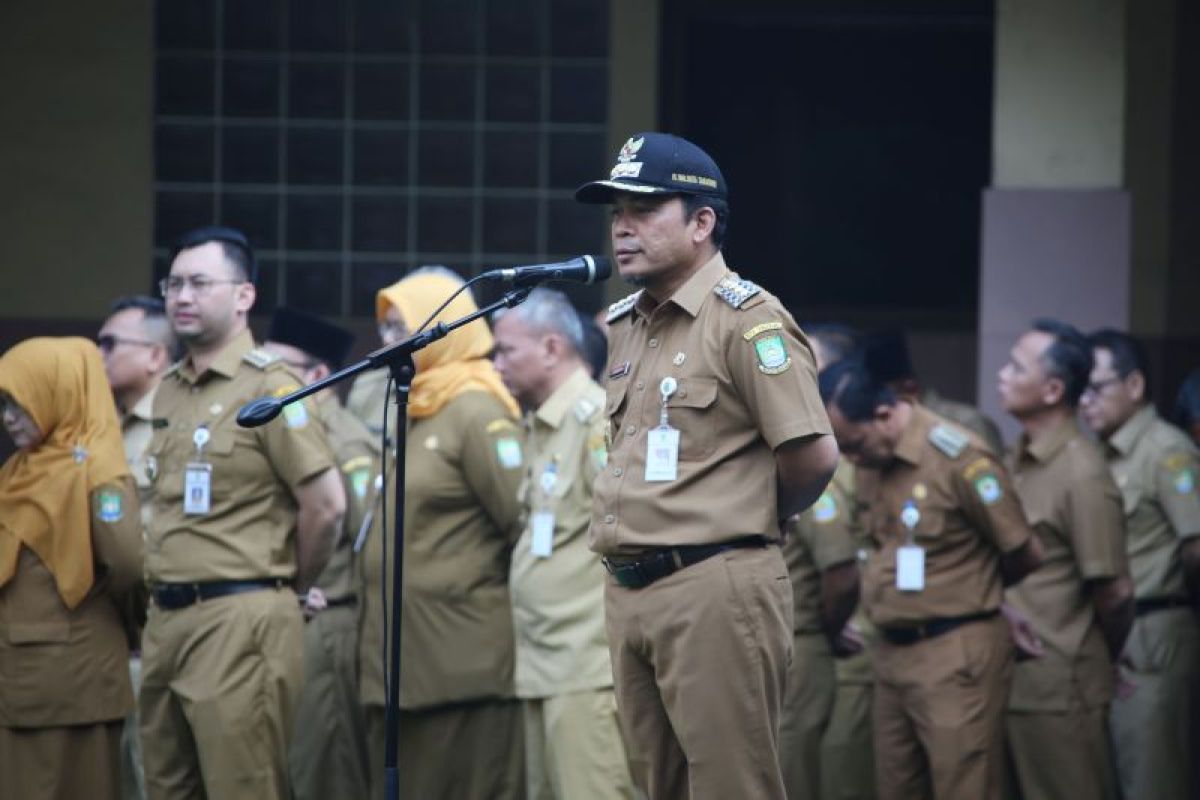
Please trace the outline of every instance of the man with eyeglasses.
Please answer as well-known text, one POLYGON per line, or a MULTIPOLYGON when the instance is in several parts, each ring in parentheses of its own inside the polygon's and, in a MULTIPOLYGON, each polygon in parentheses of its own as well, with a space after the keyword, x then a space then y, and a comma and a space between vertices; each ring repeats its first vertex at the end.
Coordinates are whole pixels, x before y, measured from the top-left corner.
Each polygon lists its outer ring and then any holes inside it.
MULTIPOLYGON (((304 599, 305 623, 304 640, 305 683, 296 712, 296 726, 289 760, 295 800, 368 797, 369 793, 368 759, 365 717, 359 700, 358 653, 359 583, 357 557, 369 518, 368 509, 375 503, 380 465, 378 438, 342 406, 333 388, 327 388, 314 395, 320 416, 328 431, 347 498, 347 512, 331 558, 304 599)), ((342 366, 355 340, 352 332, 309 314, 281 306, 275 310, 263 349, 279 357, 308 384, 322 380, 342 366)))
MULTIPOLYGON (((126 457, 139 492, 143 527, 147 524, 150 512, 150 481, 146 472, 145 451, 152 434, 152 404, 160 380, 171 362, 177 343, 166 316, 163 300, 146 296, 130 296, 117 299, 96 338, 121 420, 126 457)), ((128 800, 141 800, 145 795, 137 710, 126 719, 121 741, 122 796, 128 800)), ((141 669, 140 650, 135 642, 130 659, 131 680, 135 696, 139 689, 141 669)))
POLYGON ((326 563, 345 511, 345 495, 324 428, 308 400, 287 405, 281 417, 258 429, 240 429, 234 420, 241 405, 255 398, 292 392, 300 385, 281 359, 255 347, 246 320, 255 300, 253 253, 244 235, 234 229, 214 227, 189 232, 172 248, 170 273, 162 283, 168 317, 187 354, 164 377, 154 401, 154 433, 148 452, 153 514, 146 539, 145 568, 151 600, 143 641, 144 674, 140 702, 146 785, 154 800, 205 797, 227 800, 291 797, 286 756, 302 681, 303 622, 294 591, 305 591, 326 563))
POLYGON ((1200 696, 1200 506, 1200 454, 1184 432, 1160 418, 1150 398, 1146 354, 1138 341, 1125 333, 1106 328, 1088 336, 1095 362, 1081 401, 1082 418, 1103 442, 1103 451, 1123 497, 1130 571, 1134 582, 1136 619, 1119 664, 1129 688, 1116 696, 1108 721, 1124 797, 1189 797, 1196 770, 1192 764, 1197 745, 1194 733, 1200 696))

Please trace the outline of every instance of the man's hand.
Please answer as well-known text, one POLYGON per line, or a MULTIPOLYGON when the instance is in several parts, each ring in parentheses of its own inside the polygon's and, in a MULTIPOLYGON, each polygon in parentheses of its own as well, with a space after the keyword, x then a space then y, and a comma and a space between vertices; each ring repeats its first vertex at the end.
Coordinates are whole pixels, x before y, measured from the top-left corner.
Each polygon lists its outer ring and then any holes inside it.
POLYGON ((850 621, 846 624, 838 635, 831 642, 833 654, 836 658, 846 658, 863 652, 866 643, 861 631, 854 622, 850 621))
POLYGON ((1036 658, 1041 658, 1045 652, 1044 645, 1034 630, 1029 619, 1012 607, 1006 604, 1001 604, 1000 610, 1009 625, 1010 632, 1017 652, 1016 659, 1020 661, 1036 658))

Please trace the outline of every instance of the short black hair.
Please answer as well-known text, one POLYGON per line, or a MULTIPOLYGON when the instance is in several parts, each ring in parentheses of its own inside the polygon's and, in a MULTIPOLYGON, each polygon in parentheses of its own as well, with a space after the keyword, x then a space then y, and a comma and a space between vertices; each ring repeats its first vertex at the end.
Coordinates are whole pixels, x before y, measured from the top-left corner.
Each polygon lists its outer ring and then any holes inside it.
POLYGON ((143 330, 165 347, 170 361, 177 361, 183 354, 180 343, 166 317, 165 303, 162 299, 146 295, 129 295, 120 297, 111 304, 109 316, 131 309, 136 309, 142 312, 143 330))
POLYGON ((726 200, 714 196, 698 194, 680 194, 684 206, 685 218, 689 220, 704 207, 708 207, 713 210, 716 218, 711 236, 711 241, 718 249, 723 246, 727 229, 729 214, 729 208, 726 200))
POLYGON ((876 410, 880 405, 894 406, 898 398, 894 391, 869 371, 864 361, 858 355, 832 363, 819 373, 818 382, 821 397, 827 407, 835 407, 850 422, 865 422, 873 419, 876 410))
POLYGON ((1064 400, 1071 409, 1077 407, 1079 400, 1089 383, 1094 360, 1091 346, 1086 338, 1077 328, 1063 321, 1047 318, 1039 318, 1032 323, 1033 330, 1051 335, 1055 339, 1041 355, 1040 360, 1048 374, 1061 380, 1064 385, 1064 400))
POLYGON ((223 226, 206 226, 191 230, 179 237, 172 246, 167 263, 172 263, 181 251, 198 247, 211 242, 220 243, 225 259, 232 264, 239 278, 246 282, 255 283, 257 279, 257 267, 253 250, 247 237, 239 230, 223 226))
POLYGON ((1125 378, 1136 371, 1142 374, 1146 387, 1145 398, 1149 397, 1150 376, 1146 351, 1142 344, 1128 333, 1110 328, 1096 330, 1087 337, 1090 345, 1093 349, 1103 349, 1110 352, 1114 369, 1121 378, 1125 378))
POLYGON ((831 358, 830 364, 835 363, 851 356, 857 352, 860 346, 860 335, 858 331, 847 325, 835 322, 805 324, 802 329, 809 339, 815 339, 820 341, 822 347, 831 358))
POLYGON ((580 312, 579 316, 583 335, 583 345, 581 354, 587 363, 593 380, 599 380, 603 372, 607 360, 608 346, 607 338, 604 332, 590 315, 580 312))
POLYGON ((130 309, 137 309, 143 312, 144 317, 148 319, 153 318, 165 317, 165 302, 161 299, 146 295, 129 295, 120 297, 111 304, 110 315, 130 309))
POLYGON ((1179 390, 1172 415, 1172 421, 1186 431, 1200 419, 1200 367, 1192 371, 1184 380, 1179 390))

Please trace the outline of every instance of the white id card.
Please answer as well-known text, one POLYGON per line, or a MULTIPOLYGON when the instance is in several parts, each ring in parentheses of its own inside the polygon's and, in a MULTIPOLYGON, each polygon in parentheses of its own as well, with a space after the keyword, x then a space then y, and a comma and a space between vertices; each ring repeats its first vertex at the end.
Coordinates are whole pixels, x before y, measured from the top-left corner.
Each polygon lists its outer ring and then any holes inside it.
POLYGON ((897 548, 896 563, 896 588, 902 591, 922 591, 924 587, 925 553, 922 547, 914 545, 905 545, 897 548))
POLYGON ((554 513, 547 511, 539 511, 532 514, 531 522, 531 552, 534 556, 544 558, 550 557, 553 551, 554 513))
POLYGON ((200 515, 209 513, 211 505, 211 479, 212 465, 205 463, 187 463, 184 482, 184 510, 187 515, 200 515))
POLYGON ((661 425, 648 431, 645 476, 646 482, 659 481, 674 481, 677 477, 677 472, 680 432, 668 426, 661 425))

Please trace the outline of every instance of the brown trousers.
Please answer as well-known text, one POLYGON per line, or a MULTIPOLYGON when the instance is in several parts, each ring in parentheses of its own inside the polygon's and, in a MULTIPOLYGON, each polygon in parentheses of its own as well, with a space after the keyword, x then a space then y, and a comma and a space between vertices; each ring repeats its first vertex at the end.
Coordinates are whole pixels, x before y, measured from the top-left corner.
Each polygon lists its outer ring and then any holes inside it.
POLYGON ((565 693, 544 698, 523 700, 527 785, 526 800, 569 800, 574 797, 591 800, 632 800, 636 797, 617 717, 615 696, 611 687, 565 693))
POLYGON ((822 633, 796 634, 794 639, 792 661, 788 671, 780 728, 780 759, 788 798, 819 798, 822 768, 821 743, 832 714, 836 687, 835 667, 828 642, 822 633))
POLYGON ((1006 728, 1011 762, 1009 796, 1029 800, 1114 800, 1118 797, 1113 759, 1106 726, 1107 707, 1086 708, 1078 706, 1065 711, 1040 713, 1009 712, 1006 717, 1006 728))
POLYGON ((837 685, 832 715, 821 744, 821 800, 875 800, 877 794, 875 786, 875 764, 872 731, 873 686, 869 683, 842 682, 837 685))
POLYGON ((368 767, 365 723, 359 699, 357 672, 358 643, 357 610, 351 606, 329 608, 318 613, 304 625, 304 684, 296 711, 293 739, 289 753, 289 766, 295 800, 323 800, 327 798, 364 798, 368 793, 368 767))
POLYGON ((1001 800, 1004 770, 1004 713, 1013 672, 1013 648, 1007 625, 1000 617, 967 624, 942 635, 905 646, 892 645, 882 638, 875 651, 874 729, 878 796, 883 800, 960 800, 1001 800))
POLYGON ((166 611, 152 607, 143 636, 143 681, 139 697, 146 789, 151 800, 193 800, 204 797, 223 800, 288 800, 290 794, 286 753, 303 676, 303 622, 293 591, 285 589, 277 591, 258 591, 218 598, 177 610, 166 611))
POLYGON ((523 800, 525 792, 523 720, 520 702, 514 699, 468 702, 418 711, 402 711, 399 722, 399 769, 401 797, 428 800, 523 800))
POLYGON ((792 644, 792 596, 787 569, 777 546, 730 550, 683 569, 642 589, 627 589, 610 580, 606 583, 606 622, 615 679, 619 714, 635 780, 651 800, 728 800, 732 798, 779 800, 786 797, 779 757, 779 720, 792 644))
POLYGON ((24 800, 121 800, 120 745, 123 719, 95 724, 46 728, 9 728, 0 726, 0 797, 24 800))

